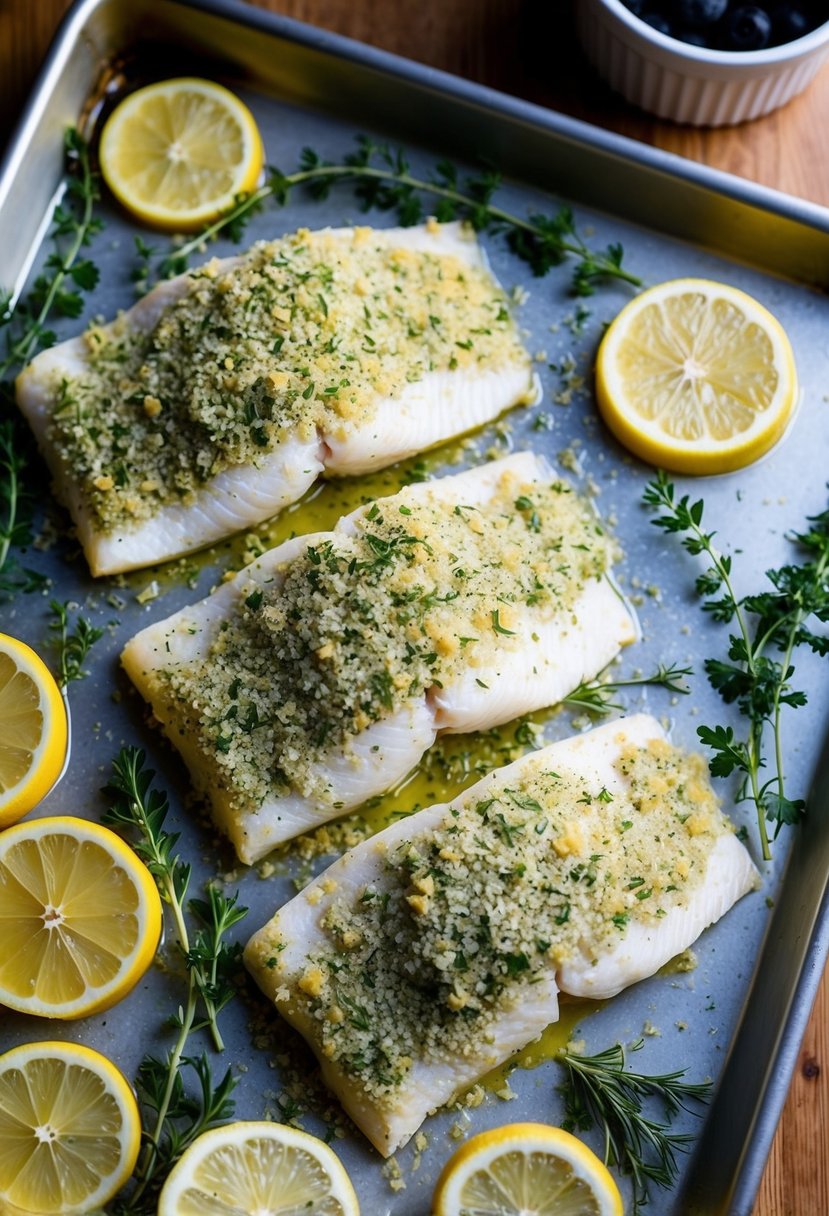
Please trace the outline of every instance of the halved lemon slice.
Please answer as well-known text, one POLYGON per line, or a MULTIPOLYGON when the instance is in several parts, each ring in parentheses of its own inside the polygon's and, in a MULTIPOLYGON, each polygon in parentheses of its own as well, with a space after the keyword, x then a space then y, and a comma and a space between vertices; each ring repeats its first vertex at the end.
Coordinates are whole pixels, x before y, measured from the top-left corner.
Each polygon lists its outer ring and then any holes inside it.
POLYGON ((161 902, 155 882, 145 866, 115 833, 95 823, 72 817, 53 817, 18 824, 0 835, 0 1004, 21 1012, 56 1018, 76 1018, 106 1009, 125 996, 144 974, 158 946, 162 920, 161 902))
POLYGON ((611 432, 635 455, 652 464, 680 473, 717 474, 743 467, 765 454, 784 434, 798 402, 798 384, 792 347, 780 323, 754 298, 731 286, 700 279, 682 279, 663 283, 642 293, 622 310, 609 327, 597 354, 596 385, 599 408, 611 432))
POLYGON ((285 1125, 269 1122, 238 1122, 203 1133, 186 1151, 168 1177, 159 1198, 158 1216, 225 1216, 229 1213, 283 1213, 287 1216, 311 1211, 316 1216, 359 1216, 359 1204, 346 1171, 333 1151, 319 1139, 285 1125))
POLYGON ((106 1057, 82 1045, 58 1042, 43 1042, 17 1047, 0 1056, 0 1209, 48 1216, 81 1216, 100 1209, 125 1183, 133 1171, 140 1147, 141 1123, 136 1100, 125 1078, 106 1057))
POLYGON ((488 1131, 472 1137, 450 1158, 439 1179, 433 1199, 433 1216, 552 1216, 624 1216, 621 1196, 608 1170, 589 1148, 575 1137, 559 1128, 537 1123, 517 1123, 488 1131))
POLYGON ((99 152, 102 175, 116 198, 141 221, 169 231, 191 231, 211 222, 233 207, 238 195, 254 190, 263 167, 264 151, 255 120, 246 106, 232 92, 210 81, 193 78, 180 78, 153 84, 132 93, 116 107, 103 128, 99 152))
POLYGON ((66 708, 56 681, 38 655, 21 641, 0 633, 0 829, 14 823, 45 797, 61 773, 66 753, 68 733, 66 708))

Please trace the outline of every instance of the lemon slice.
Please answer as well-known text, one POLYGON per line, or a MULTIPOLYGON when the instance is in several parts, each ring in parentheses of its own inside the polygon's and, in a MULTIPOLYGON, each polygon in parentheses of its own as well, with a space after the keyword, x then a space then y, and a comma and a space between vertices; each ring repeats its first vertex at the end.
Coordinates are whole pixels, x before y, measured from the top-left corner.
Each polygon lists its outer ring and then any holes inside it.
POLYGON ((142 222, 170 231, 191 231, 211 222, 233 207, 237 197, 255 188, 264 162, 263 144, 254 119, 247 107, 230 91, 210 81, 193 78, 180 78, 157 83, 135 91, 117 106, 103 128, 99 152, 101 170, 107 185, 122 205, 142 222))
POLYGON ((118 835, 95 823, 72 817, 51 817, 19 824, 0 834, 0 1004, 25 1013, 58 1018, 77 1018, 111 1007, 136 984, 152 961, 159 939, 162 920, 161 901, 152 875, 118 835))
POLYGON ((700 279, 682 279, 664 283, 642 293, 622 310, 609 327, 598 351, 596 381, 598 405, 607 425, 619 441, 644 461, 681 473, 717 474, 743 467, 765 454, 783 436, 798 401, 798 384, 792 347, 780 323, 752 297, 734 287, 700 279))
POLYGON ((312 1211, 315 1216, 359 1216, 358 1201, 346 1171, 333 1151, 319 1139, 285 1125, 269 1122, 238 1122, 203 1133, 186 1151, 168 1177, 159 1198, 158 1216, 225 1216, 229 1213, 277 1213, 281 1216, 301 1216, 312 1211))
POLYGON ((131 1176, 140 1148, 141 1122, 136 1100, 125 1078, 106 1057, 82 1045, 58 1042, 41 1042, 18 1047, 0 1057, 0 1211, 14 1210, 46 1216, 71 1216, 91 1213, 110 1200, 131 1176))
POLYGON ((14 823, 36 805, 50 790, 61 773, 66 753, 68 733, 66 708, 57 684, 46 666, 36 653, 23 643, 4 634, 0 634, 0 829, 14 823))
POLYGON ((618 1188, 603 1163, 580 1140, 559 1128, 537 1123, 516 1123, 482 1133, 471 1138, 450 1158, 439 1179, 433 1199, 432 1216, 623 1216, 623 1206, 618 1188))

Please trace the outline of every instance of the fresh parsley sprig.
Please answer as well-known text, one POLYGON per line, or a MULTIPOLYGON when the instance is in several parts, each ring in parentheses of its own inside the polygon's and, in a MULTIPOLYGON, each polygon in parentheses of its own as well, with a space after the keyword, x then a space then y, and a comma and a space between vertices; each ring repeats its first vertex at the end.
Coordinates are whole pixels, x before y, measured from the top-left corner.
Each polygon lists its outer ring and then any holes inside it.
POLYGON ((59 684, 61 688, 66 689, 70 683, 83 679, 88 673, 82 668, 92 647, 104 634, 103 628, 94 626, 81 614, 77 613, 73 630, 70 619, 71 606, 69 601, 62 602, 54 599, 50 601, 50 619, 49 630, 56 635, 58 658, 59 684))
MULTIPOLYGON (((689 1083, 683 1080, 686 1070, 657 1075, 638 1074, 627 1069, 624 1049, 619 1043, 593 1056, 579 1055, 564 1049, 557 1057, 567 1072, 567 1080, 558 1087, 565 1097, 565 1130, 586 1132, 597 1126, 604 1138, 604 1157, 606 1164, 616 1167, 632 1181, 634 1214, 647 1202, 651 1183, 667 1189, 673 1185, 678 1175, 677 1152, 686 1152, 694 1137, 670 1131, 672 1122, 680 1110, 695 1110, 687 1103, 708 1101, 711 1083, 689 1083), (661 1101, 665 1117, 661 1120, 647 1114, 644 1103, 652 1098, 661 1101)), ((639 1040, 630 1046, 631 1051, 641 1050, 643 1042, 639 1040)))
POLYGON ((677 664, 665 665, 659 664, 656 670, 648 675, 622 680, 601 681, 596 679, 584 682, 563 699, 563 703, 571 708, 582 709, 603 717, 613 711, 621 711, 624 707, 622 703, 614 699, 614 694, 622 689, 651 686, 662 687, 674 693, 687 695, 690 691, 683 679, 692 675, 694 670, 690 667, 682 667, 677 664))
POLYGON ((150 1117, 134 1178, 135 1186, 116 1210, 125 1214, 154 1212, 154 1198, 169 1167, 191 1142, 207 1128, 232 1116, 231 1094, 235 1083, 229 1069, 218 1083, 213 1082, 210 1062, 204 1054, 193 1056, 186 1051, 192 1034, 207 1028, 218 1051, 224 1046, 218 1023, 219 1014, 237 992, 232 979, 241 948, 226 941, 227 932, 246 915, 247 910, 211 886, 205 898, 185 901, 192 869, 176 852, 178 836, 163 827, 170 806, 166 794, 153 786, 154 773, 146 768, 143 750, 125 746, 113 762, 113 777, 105 788, 111 807, 103 819, 107 824, 130 831, 132 847, 149 868, 172 915, 179 952, 186 968, 186 999, 170 1021, 177 1031, 174 1044, 163 1060, 148 1055, 139 1067, 138 1082, 143 1104, 150 1117), (198 1079, 196 1096, 184 1089, 181 1068, 189 1068, 198 1079))
MULTIPOLYGON (((428 212, 441 222, 459 219, 467 221, 476 231, 505 235, 510 248, 540 277, 570 257, 577 259, 570 286, 574 295, 591 295, 600 283, 616 279, 638 287, 642 281, 623 266, 623 246, 611 243, 605 250, 592 250, 577 230, 571 209, 563 206, 550 215, 538 213, 523 217, 503 209, 493 201, 501 184, 501 174, 488 168, 473 177, 461 178, 456 167, 447 160, 438 161, 429 177, 415 177, 403 150, 358 135, 357 148, 339 163, 326 162, 312 148, 303 149, 298 170, 288 174, 271 167, 267 182, 255 192, 239 199, 232 210, 161 260, 157 270, 161 278, 184 271, 191 255, 202 250, 206 241, 221 234, 237 241, 245 224, 268 198, 283 206, 295 188, 303 187, 317 200, 325 199, 336 183, 351 185, 363 210, 392 211, 404 227, 418 223, 427 212, 423 199, 430 199, 428 212)), ((147 281, 146 264, 153 251, 145 246, 138 251, 145 264, 140 276, 147 281)))
POLYGON ((730 636, 726 660, 707 658, 704 667, 710 682, 726 703, 735 703, 748 722, 744 739, 736 737, 731 726, 700 726, 697 732, 700 740, 714 752, 709 764, 713 776, 743 775, 737 799, 750 799, 755 804, 763 859, 772 857, 766 824, 773 823, 775 839, 784 824, 797 824, 806 810, 803 799, 791 799, 786 795, 781 724, 782 706, 797 708, 806 704, 806 694, 792 686, 794 650, 803 644, 819 655, 829 655, 829 637, 813 632, 806 624, 811 616, 822 622, 829 621, 829 510, 810 518, 808 530, 790 538, 806 555, 805 561, 765 572, 773 590, 739 598, 732 581, 732 558, 719 552, 712 541, 716 533, 703 530, 703 500, 691 503, 687 495, 677 499, 673 485, 662 471, 646 488, 643 503, 664 512, 651 522, 668 533, 682 535, 682 546, 693 556, 705 556, 711 565, 695 579, 703 610, 718 622, 737 626, 730 636), (760 774, 770 760, 772 773, 765 781, 760 774), (771 734, 770 757, 766 755, 765 740, 767 732, 771 734))

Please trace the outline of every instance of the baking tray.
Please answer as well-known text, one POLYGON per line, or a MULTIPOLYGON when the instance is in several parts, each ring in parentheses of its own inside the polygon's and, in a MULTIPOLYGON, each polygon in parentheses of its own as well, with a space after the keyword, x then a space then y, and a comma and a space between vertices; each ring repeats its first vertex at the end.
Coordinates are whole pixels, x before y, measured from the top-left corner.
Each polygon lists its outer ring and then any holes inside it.
MULTIPOLYGON (((239 90, 257 114, 270 161, 292 169, 304 144, 331 158, 349 150, 357 131, 405 142, 418 169, 447 154, 467 163, 484 157, 507 175, 500 201, 523 213, 572 201, 580 228, 599 246, 621 239, 629 266, 650 282, 695 273, 732 282, 756 294, 779 316, 793 339, 805 395, 791 434, 766 460, 738 474, 696 482, 677 477, 679 491, 705 495, 707 523, 734 558, 739 591, 761 590, 761 571, 791 558, 787 533, 825 506, 829 420, 824 388, 829 381, 829 215, 826 211, 339 37, 224 0, 79 0, 64 19, 0 173, 0 284, 18 289, 37 266, 51 208, 62 179, 62 133, 68 124, 90 121, 124 77, 142 79, 191 71, 220 78, 239 90)), ((796 795, 813 783, 811 815, 802 828, 779 839, 761 891, 745 899, 697 943, 697 970, 655 977, 625 992, 580 1024, 591 1051, 653 1030, 636 1062, 645 1072, 688 1067, 690 1079, 715 1078, 717 1094, 700 1121, 691 1116, 678 1125, 699 1137, 672 1193, 655 1192, 650 1208, 660 1216, 749 1214, 829 945, 825 879, 829 870, 829 748, 820 759, 829 692, 818 658, 801 656, 796 666, 811 703, 788 727, 788 782, 796 795)), ((506 285, 530 294, 519 313, 541 373, 552 431, 537 430, 518 412, 477 439, 475 451, 530 446, 555 458, 564 451, 577 482, 597 493, 601 513, 613 520, 625 553, 620 573, 639 607, 644 638, 623 660, 623 674, 663 661, 694 661, 723 650, 724 635, 693 603, 694 564, 675 541, 656 532, 639 502, 650 471, 624 454, 598 425, 589 392, 577 392, 570 406, 553 405, 561 374, 549 368, 571 352, 585 374, 602 328, 629 296, 622 286, 600 290, 579 333, 565 266, 539 282, 496 239, 485 241, 494 270, 506 285)), ((238 936, 254 931, 292 891, 290 867, 266 879, 240 868, 204 822, 184 809, 189 784, 180 760, 147 724, 145 710, 117 668, 120 648, 136 630, 206 593, 232 560, 222 548, 190 580, 160 575, 161 596, 143 605, 135 596, 154 574, 94 583, 67 536, 26 561, 52 577, 54 594, 77 602, 107 633, 90 656, 90 678, 72 689, 75 753, 67 776, 35 813, 102 814, 100 790, 116 750, 124 742, 143 745, 173 801, 172 821, 195 868, 194 887, 218 873, 252 910, 238 936)), ((515 1101, 488 1100, 467 1115, 440 1112, 425 1125, 431 1142, 416 1171, 412 1148, 397 1155, 405 1190, 391 1191, 377 1155, 355 1131, 335 1142, 370 1216, 426 1214, 434 1179, 455 1145, 449 1129, 459 1120, 471 1131, 522 1118, 559 1120, 556 1064, 512 1074, 515 1101)), ((86 1042, 113 1057, 130 1076, 144 1051, 162 1052, 169 1039, 162 1018, 180 999, 174 978, 154 968, 130 997, 108 1013, 76 1023, 54 1024, 2 1013, 2 1046, 54 1036, 86 1042)), ((226 1062, 238 1071, 237 1118, 276 1113, 285 1057, 303 1059, 300 1042, 248 987, 225 1015, 226 1062)), ((132 301, 132 227, 104 204, 106 227, 92 251, 104 273, 86 315, 110 314, 132 301)), ((689 697, 679 700, 658 691, 628 701, 672 720, 674 739, 693 747, 698 721, 735 722, 698 672, 689 697)), ((255 218, 249 239, 359 218, 352 195, 334 192, 325 204, 301 199, 255 218)), ((43 649, 47 632, 47 602, 23 597, 0 608, 2 627, 43 649)), ((546 727, 549 739, 572 733, 570 715, 559 714, 546 727)), ((743 806, 733 816, 753 833, 752 814, 743 806)), ((439 452, 429 463, 437 473, 453 456, 439 452)), ((77 331, 83 320, 58 326, 61 338, 77 331)), ((324 1126, 313 1113, 303 1123, 320 1134, 324 1126)))

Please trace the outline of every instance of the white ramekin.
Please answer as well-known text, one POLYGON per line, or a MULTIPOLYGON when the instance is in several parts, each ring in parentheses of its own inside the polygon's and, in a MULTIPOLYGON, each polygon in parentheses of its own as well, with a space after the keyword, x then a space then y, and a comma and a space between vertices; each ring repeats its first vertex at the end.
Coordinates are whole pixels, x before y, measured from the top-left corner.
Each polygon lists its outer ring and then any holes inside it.
POLYGON ((575 0, 578 31, 589 59, 612 88, 643 109, 677 122, 703 126, 735 124, 762 116, 788 102, 810 83, 829 52, 829 20, 800 39, 760 51, 730 52, 693 46, 663 35, 632 14, 619 0, 575 0))

